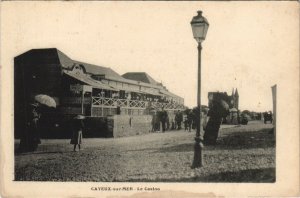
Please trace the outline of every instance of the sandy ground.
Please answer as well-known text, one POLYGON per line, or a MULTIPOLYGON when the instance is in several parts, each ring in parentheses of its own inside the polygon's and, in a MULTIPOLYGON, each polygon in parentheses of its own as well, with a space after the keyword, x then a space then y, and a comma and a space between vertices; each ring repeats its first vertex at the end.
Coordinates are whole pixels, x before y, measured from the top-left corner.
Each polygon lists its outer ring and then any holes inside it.
MULTIPOLYGON (((195 132, 173 131, 169 131, 165 133, 153 133, 137 136, 112 139, 96 138, 83 140, 83 149, 79 152, 73 152, 69 139, 51 140, 43 140, 37 151, 31 153, 15 154, 15 180, 36 181, 106 181, 110 182, 114 181, 131 182, 194 182, 275 182, 275 140, 274 135, 268 132, 273 126, 270 124, 264 124, 260 122, 251 122, 245 126, 227 127, 229 126, 222 127, 217 146, 208 146, 203 148, 203 167, 195 169, 190 168, 193 160, 194 150, 194 140, 195 132)), ((18 139, 14 142, 18 147, 18 139)))

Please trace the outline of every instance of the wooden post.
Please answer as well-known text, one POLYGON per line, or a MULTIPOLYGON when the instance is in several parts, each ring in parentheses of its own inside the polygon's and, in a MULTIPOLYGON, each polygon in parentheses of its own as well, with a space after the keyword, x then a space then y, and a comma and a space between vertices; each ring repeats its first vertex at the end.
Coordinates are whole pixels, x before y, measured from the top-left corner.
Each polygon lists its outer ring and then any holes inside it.
POLYGON ((102 110, 101 108, 102 118, 104 115, 104 111, 103 113, 104 109, 104 106, 103 108, 104 103, 104 99, 102 94, 101 99, 101 104, 102 110))
POLYGON ((93 97, 91 93, 91 117, 93 117, 93 97))
POLYGON ((272 92, 273 106, 273 122, 272 122, 274 126, 274 134, 276 138, 276 112, 277 108, 276 110, 277 104, 277 86, 275 83, 275 85, 271 87, 272 92))
POLYGON ((84 90, 82 90, 81 104, 81 114, 84 115, 84 90))

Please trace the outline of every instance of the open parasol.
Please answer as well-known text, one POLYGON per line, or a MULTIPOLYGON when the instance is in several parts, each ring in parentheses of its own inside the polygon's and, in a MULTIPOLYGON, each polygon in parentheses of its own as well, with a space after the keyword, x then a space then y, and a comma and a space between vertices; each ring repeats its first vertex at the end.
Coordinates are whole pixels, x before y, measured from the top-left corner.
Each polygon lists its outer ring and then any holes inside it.
POLYGON ((55 100, 51 97, 47 95, 41 94, 37 95, 36 95, 34 99, 35 99, 35 101, 43 105, 50 107, 56 108, 56 104, 55 100))
POLYGON ((228 111, 229 110, 229 106, 228 103, 221 99, 220 102, 220 107, 224 109, 222 110, 228 111))
POLYGON ((78 114, 75 118, 74 116, 74 119, 82 120, 85 119, 85 116, 79 114, 79 116, 78 114))

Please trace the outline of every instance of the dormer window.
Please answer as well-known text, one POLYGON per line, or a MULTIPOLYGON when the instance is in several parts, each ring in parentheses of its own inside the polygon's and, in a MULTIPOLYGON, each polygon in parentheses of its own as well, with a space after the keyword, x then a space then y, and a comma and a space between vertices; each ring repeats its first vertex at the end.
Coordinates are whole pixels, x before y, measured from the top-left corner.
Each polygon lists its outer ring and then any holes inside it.
POLYGON ((75 64, 73 67, 73 70, 72 70, 75 74, 80 75, 80 74, 84 74, 85 72, 84 66, 80 64, 79 66, 79 64, 75 64))

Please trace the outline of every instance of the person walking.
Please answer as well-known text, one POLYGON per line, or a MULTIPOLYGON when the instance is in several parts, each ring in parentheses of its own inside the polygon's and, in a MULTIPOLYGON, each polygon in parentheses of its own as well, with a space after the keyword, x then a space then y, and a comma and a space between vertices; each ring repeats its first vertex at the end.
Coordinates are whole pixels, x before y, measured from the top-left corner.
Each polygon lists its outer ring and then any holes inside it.
POLYGON ((170 130, 170 125, 169 116, 167 114, 166 123, 166 130, 170 130))
POLYGON ((78 149, 80 152, 82 141, 82 134, 84 129, 84 125, 83 120, 85 117, 81 115, 78 115, 74 118, 73 123, 73 134, 70 144, 74 144, 73 151, 76 152, 76 147, 78 144, 78 149))
POLYGON ((186 117, 184 120, 184 131, 188 131, 188 121, 186 117))
POLYGON ((40 143, 41 143, 39 133, 38 124, 40 117, 39 104, 37 103, 32 103, 34 104, 30 104, 30 109, 31 107, 30 113, 28 116, 29 120, 27 123, 27 125, 21 138, 20 143, 19 151, 22 152, 35 151, 40 143))
POLYGON ((171 130, 174 130, 175 128, 175 124, 174 119, 171 119, 171 130))
POLYGON ((162 125, 162 132, 165 132, 166 130, 166 124, 168 115, 166 111, 165 111, 163 107, 162 110, 160 113, 160 121, 162 125))
POLYGON ((181 128, 181 124, 183 120, 183 115, 180 111, 179 109, 175 116, 176 123, 177 125, 177 129, 180 130, 181 128))
POLYGON ((30 125, 30 130, 32 134, 32 150, 35 151, 37 150, 39 144, 41 144, 39 126, 39 122, 41 115, 39 107, 39 105, 37 105, 34 109, 33 107, 32 115, 32 119, 30 125))
POLYGON ((188 131, 191 132, 192 126, 192 121, 193 119, 191 111, 187 116, 187 117, 188 131))
POLYGON ((151 132, 155 132, 156 130, 155 126, 156 122, 156 115, 155 114, 153 115, 152 116, 151 124, 152 126, 151 132))

